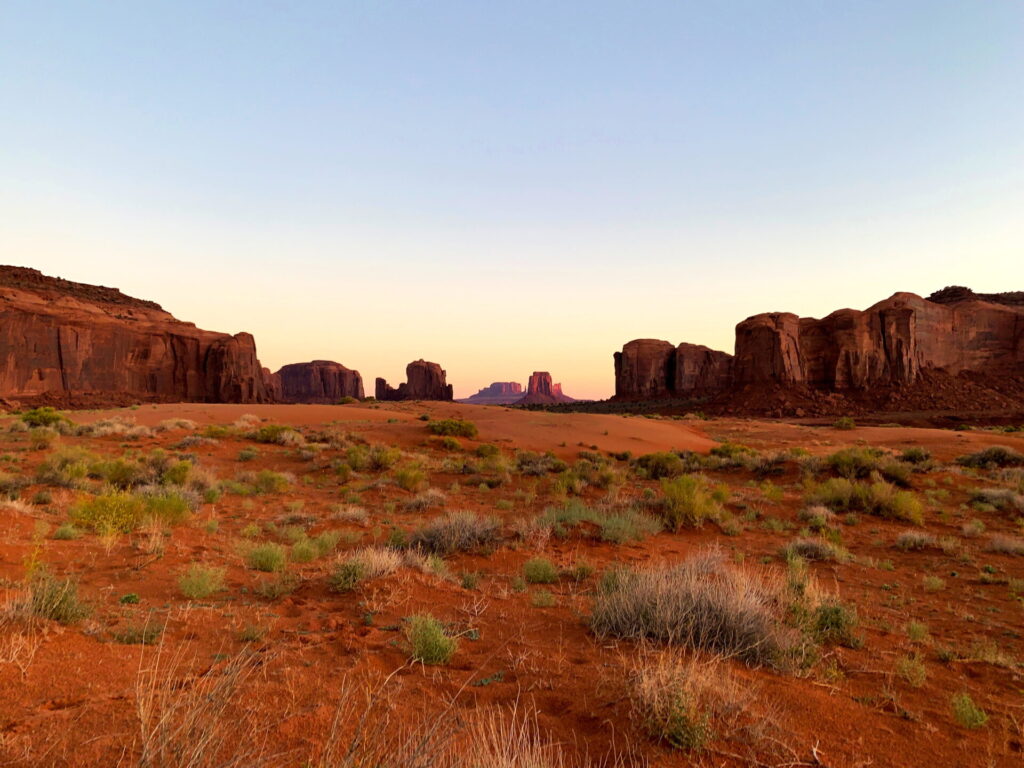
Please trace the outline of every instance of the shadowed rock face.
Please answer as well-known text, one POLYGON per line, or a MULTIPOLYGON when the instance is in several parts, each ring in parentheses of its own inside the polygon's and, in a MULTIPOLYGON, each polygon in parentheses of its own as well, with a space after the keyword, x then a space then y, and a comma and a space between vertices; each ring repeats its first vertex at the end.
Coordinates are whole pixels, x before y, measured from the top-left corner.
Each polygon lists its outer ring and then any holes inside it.
POLYGON ((992 377, 1024 377, 1024 300, 1019 293, 994 294, 983 299, 964 288, 949 288, 934 295, 938 300, 927 300, 910 293, 898 293, 864 311, 841 309, 821 319, 801 318, 789 313, 765 313, 743 320, 736 328, 735 356, 687 344, 674 348, 668 342, 646 339, 629 342, 615 357, 617 399, 652 399, 721 392, 744 387, 798 387, 829 391, 868 391, 878 387, 902 387, 918 383, 926 371, 938 371, 948 375, 970 374, 992 377))
POLYGON ((131 298, 115 289, 50 278, 33 269, 7 266, 0 267, 0 397, 28 401, 40 399, 72 405, 87 397, 92 404, 145 400, 254 403, 271 401, 252 335, 244 333, 233 335, 205 331, 175 319, 155 303, 131 298))
POLYGON ((362 379, 360 373, 333 361, 316 360, 311 362, 286 365, 274 375, 280 380, 280 390, 279 399, 284 402, 301 403, 336 403, 347 396, 362 400, 364 395, 362 379))
POLYGON ((534 372, 529 378, 527 393, 515 403, 520 405, 535 404, 544 404, 574 402, 574 399, 563 394, 560 383, 553 383, 550 373, 546 372, 534 372))
POLYGON ((495 382, 482 389, 475 394, 458 402, 477 404, 510 404, 521 398, 523 394, 523 389, 521 384, 517 382, 495 382))
POLYGON ((383 378, 377 378, 375 387, 376 399, 385 401, 404 400, 434 400, 449 401, 453 400, 453 387, 446 383, 446 372, 436 363, 419 360, 411 363, 406 367, 407 382, 400 384, 397 389, 390 387, 383 378))

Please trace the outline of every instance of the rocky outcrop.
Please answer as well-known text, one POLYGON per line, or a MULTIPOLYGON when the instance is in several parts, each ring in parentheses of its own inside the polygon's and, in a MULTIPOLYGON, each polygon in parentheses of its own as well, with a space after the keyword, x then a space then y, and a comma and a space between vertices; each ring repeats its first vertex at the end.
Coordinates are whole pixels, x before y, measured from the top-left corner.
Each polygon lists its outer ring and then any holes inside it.
POLYGON ((467 398, 460 399, 459 402, 471 404, 492 405, 512 404, 523 396, 523 386, 517 382, 495 382, 481 389, 475 394, 467 398))
POLYGON ((566 396, 562 391, 561 384, 553 383, 551 374, 547 372, 535 372, 530 376, 526 394, 514 404, 521 405, 529 405, 563 403, 576 402, 573 398, 566 396))
POLYGON ((33 269, 7 266, 0 267, 0 397, 27 403, 36 400, 73 405, 86 402, 91 405, 137 401, 266 402, 271 400, 252 336, 246 333, 232 335, 201 330, 193 324, 179 321, 153 302, 131 298, 112 288, 89 285, 48 277, 33 269))
POLYGON ((280 382, 279 399, 284 402, 295 403, 336 403, 346 397, 362 399, 364 395, 362 379, 360 373, 333 361, 316 360, 306 363, 297 363, 284 366, 274 375, 280 382))
MULTIPOLYGON (((892 391, 916 386, 914 402, 929 402, 921 387, 935 386, 951 377, 970 376, 974 392, 986 379, 994 390, 1004 392, 1015 389, 1007 384, 1024 378, 1024 293, 977 295, 967 289, 953 287, 925 299, 910 293, 899 293, 863 311, 842 308, 823 318, 801 318, 789 313, 762 313, 740 322, 736 329, 735 356, 684 343, 674 348, 669 342, 646 339, 629 342, 615 355, 616 399, 645 400, 764 390, 861 394, 885 391, 886 397, 895 402, 892 391)), ((944 383, 942 387, 950 392, 967 390, 944 383)))
POLYGON ((406 400, 434 400, 449 401, 453 400, 453 387, 446 383, 446 372, 436 363, 421 360, 409 363, 406 369, 407 382, 401 384, 396 388, 391 388, 383 378, 377 378, 375 385, 376 399, 385 401, 406 400))

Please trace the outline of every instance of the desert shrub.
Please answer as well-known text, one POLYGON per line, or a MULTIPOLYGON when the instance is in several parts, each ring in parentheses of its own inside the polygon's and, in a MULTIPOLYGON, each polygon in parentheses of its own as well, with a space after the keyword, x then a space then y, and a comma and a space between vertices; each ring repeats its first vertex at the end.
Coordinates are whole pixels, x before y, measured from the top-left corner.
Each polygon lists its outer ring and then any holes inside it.
POLYGON ((806 523, 811 530, 818 531, 827 528, 833 524, 835 520, 835 516, 833 512, 825 506, 819 505, 805 507, 798 512, 797 517, 799 521, 806 523))
POLYGON ((813 634, 822 642, 842 645, 853 648, 859 648, 863 641, 854 633, 859 623, 856 609, 834 600, 827 600, 815 607, 812 616, 812 626, 813 634))
POLYGON ((443 506, 447 498, 444 492, 434 488, 430 488, 403 504, 404 511, 416 512, 439 506, 443 506))
POLYGON ((373 445, 369 450, 367 457, 367 468, 373 471, 380 472, 388 469, 398 462, 401 457, 401 451, 397 448, 380 445, 373 445))
POLYGON ((985 469, 990 468, 1020 467, 1024 465, 1024 454, 1006 446, 991 446, 980 451, 959 457, 957 463, 963 466, 985 469))
POLYGON ((29 447, 33 450, 41 450, 50 448, 59 435, 56 431, 47 427, 38 427, 30 430, 28 435, 29 447))
POLYGON ((926 680, 927 676, 927 671, 924 664, 916 654, 904 656, 898 659, 895 666, 895 671, 897 675, 913 687, 917 688, 922 686, 926 680))
POLYGON ((274 444, 292 447, 298 447, 305 444, 305 438, 296 430, 290 426, 272 424, 259 426, 247 436, 258 443, 274 444))
POLYGON ((187 599, 203 600, 225 588, 225 569, 194 563, 179 577, 178 584, 181 592, 187 599))
POLYGON ((469 438, 473 438, 477 436, 478 432, 477 427, 470 421, 454 419, 443 419, 428 422, 426 426, 427 430, 434 435, 438 435, 469 438))
POLYGON ((137 491, 136 495, 144 500, 146 516, 156 518, 168 525, 177 525, 186 521, 192 512, 199 508, 199 497, 194 493, 181 488, 177 488, 154 486, 145 486, 137 491))
POLYGON ((286 552, 283 546, 275 543, 267 543, 251 547, 245 554, 246 564, 250 569, 265 572, 277 572, 284 569, 286 562, 286 552))
POLYGON ((813 538, 798 538, 788 543, 781 554, 787 559, 798 557, 811 561, 833 561, 837 559, 837 551, 835 546, 825 540, 813 538))
POLYGON ((968 693, 964 692, 952 696, 951 707, 955 721, 964 728, 975 729, 983 727, 988 721, 988 714, 976 704, 968 693))
POLYGON ((84 486, 89 473, 89 466, 94 458, 89 452, 79 448, 64 448, 56 451, 45 459, 38 467, 36 473, 37 482, 47 485, 77 489, 84 486))
POLYGON ((402 564, 402 557, 400 553, 390 548, 378 547, 371 547, 354 552, 337 564, 329 580, 331 590, 338 592, 345 592, 354 589, 361 581, 385 576, 397 570, 402 564))
POLYGON ((446 664, 456 652, 458 647, 458 640, 448 635, 440 621, 428 614, 420 614, 409 617, 406 621, 405 637, 410 647, 412 660, 429 665, 439 665, 446 664))
POLYGON ((493 458, 501 455, 501 450, 496 446, 485 442, 484 444, 478 445, 475 450, 476 455, 481 458, 493 458))
POLYGON ((249 462, 259 457, 259 449, 252 447, 248 447, 240 450, 236 459, 240 462, 249 462))
POLYGON ((847 417, 841 417, 834 422, 833 427, 838 430, 848 431, 856 428, 856 424, 853 418, 847 417))
POLYGON ((995 489, 978 489, 972 492, 972 502, 985 504, 999 511, 1024 514, 1024 494, 1017 493, 1013 490, 1004 488, 995 489))
POLYGON ((49 406, 34 408, 21 413, 19 417, 21 421, 30 427, 52 427, 61 423, 70 424, 71 420, 64 414, 49 406))
POLYGON ((156 625, 146 623, 144 624, 132 624, 111 633, 114 640, 118 643, 128 645, 153 645, 157 643, 162 633, 162 628, 156 625))
POLYGON ((455 437, 445 436, 444 437, 436 438, 434 444, 442 450, 451 451, 458 451, 462 449, 462 444, 455 437))
POLYGON ((458 551, 472 551, 493 546, 499 540, 500 524, 497 519, 481 517, 471 512, 465 511, 450 513, 429 523, 413 532, 409 540, 409 547, 430 553, 443 555, 458 551))
POLYGON ((98 461, 91 464, 89 468, 89 476, 96 479, 101 479, 115 488, 124 490, 144 482, 148 479, 148 474, 142 466, 136 462, 121 458, 109 460, 98 461))
POLYGON ((640 476, 652 479, 658 479, 675 477, 683 473, 685 469, 683 461, 678 454, 667 452, 657 452, 638 457, 632 463, 640 476))
POLYGON ((900 533, 896 538, 895 545, 900 549, 904 551, 919 551, 931 547, 937 546, 938 542, 934 536, 930 534, 920 531, 908 530, 900 533))
POLYGON ((643 512, 633 508, 618 512, 610 512, 599 514, 594 521, 598 526, 600 540, 618 544, 642 540, 647 536, 656 534, 663 528, 660 521, 643 512))
POLYGON ((516 470, 527 476, 540 476, 550 473, 560 473, 567 469, 566 463, 558 459, 553 453, 549 452, 542 454, 530 451, 517 451, 515 461, 516 470))
POLYGON ((71 507, 69 514, 71 522, 99 533, 130 532, 138 526, 146 512, 146 503, 141 497, 125 492, 109 492, 80 502, 71 507))
POLYGON ((528 583, 550 584, 557 582, 559 574, 557 567, 548 559, 543 557, 535 557, 525 562, 522 569, 523 576, 528 583))
POLYGON ((837 474, 848 479, 862 479, 870 477, 872 473, 877 472, 884 478, 899 485, 904 486, 908 484, 911 471, 906 465, 895 460, 883 451, 874 448, 854 447, 841 450, 827 457, 824 463, 837 474))
POLYGON ((666 528, 675 532, 683 527, 701 527, 705 521, 717 519, 722 511, 721 504, 716 500, 714 491, 703 476, 696 475, 684 475, 672 478, 663 478, 661 482, 663 497, 661 501, 661 512, 666 528))
POLYGON ((420 467, 416 466, 402 467, 394 472, 394 480, 397 485, 404 490, 414 492, 419 490, 427 484, 427 475, 420 467))
POLYGON ((987 547, 987 551, 999 554, 1014 555, 1019 556, 1024 555, 1024 540, 1010 536, 998 535, 994 535, 989 540, 987 547))
POLYGON ((11 500, 17 499, 20 495, 21 490, 29 484, 28 479, 14 474, 0 471, 0 497, 11 500))
POLYGON ((844 478, 831 478, 822 483, 810 487, 806 497, 807 503, 822 505, 836 512, 844 512, 857 511, 889 519, 903 520, 917 524, 923 524, 923 507, 915 495, 908 491, 900 491, 890 484, 883 481, 878 481, 870 484, 854 482, 844 478))
POLYGON ((86 617, 89 613, 89 608, 78 598, 78 584, 72 579, 58 579, 45 568, 37 568, 28 579, 28 593, 26 601, 21 607, 28 615, 55 621, 62 624, 72 624, 86 617))
POLYGON ((290 558, 293 562, 300 563, 305 563, 312 562, 318 556, 318 550, 315 544, 307 538, 302 538, 292 544, 290 558))
POLYGON ((53 539, 58 540, 73 540, 77 539, 81 536, 81 532, 77 527, 70 523, 64 523, 57 528, 53 534, 53 539))
POLYGON ((713 723, 734 717, 744 707, 742 689, 717 658, 684 660, 673 654, 660 654, 636 665, 629 676, 628 690, 633 720, 640 724, 650 737, 675 749, 700 752, 715 736, 713 723))
POLYGON ((654 566, 635 571, 621 570, 606 576, 594 602, 591 625, 598 637, 615 636, 634 639, 645 639, 736 656, 750 664, 781 664, 794 645, 794 639, 783 625, 777 592, 764 582, 735 567, 729 566, 720 551, 707 551, 674 565, 654 566))
POLYGON ((919 465, 928 463, 932 457, 931 452, 926 449, 919 447, 911 447, 904 450, 899 456, 899 460, 914 465, 919 465))
POLYGON ((292 476, 286 473, 280 473, 267 469, 254 473, 246 473, 238 477, 240 481, 251 488, 253 493, 262 494, 281 493, 288 489, 294 480, 292 476))

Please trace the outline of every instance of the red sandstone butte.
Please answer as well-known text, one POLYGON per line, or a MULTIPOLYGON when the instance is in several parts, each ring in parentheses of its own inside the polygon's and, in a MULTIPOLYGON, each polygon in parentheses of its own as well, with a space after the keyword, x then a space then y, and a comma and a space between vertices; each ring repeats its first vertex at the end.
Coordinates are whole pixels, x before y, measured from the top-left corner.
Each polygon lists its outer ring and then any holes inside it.
POLYGON ((364 395, 363 384, 360 373, 336 362, 323 360, 316 360, 306 363, 297 363, 284 366, 274 376, 280 380, 279 398, 282 402, 297 403, 336 403, 346 397, 362 399, 364 395))
POLYGON ((574 402, 574 399, 563 394, 560 384, 552 382, 551 374, 547 372, 535 372, 530 376, 526 394, 514 404, 520 405, 537 404, 549 404, 574 402))
POLYGON ((517 382, 493 382, 492 384, 479 390, 475 395, 457 401, 470 404, 493 405, 513 404, 523 396, 523 386, 517 382))
POLYGON ((453 400, 453 387, 446 383, 446 372, 436 363, 425 361, 421 359, 408 364, 406 369, 407 381, 396 388, 391 388, 383 378, 377 378, 375 384, 376 399, 384 401, 407 400, 432 400, 449 401, 453 400))

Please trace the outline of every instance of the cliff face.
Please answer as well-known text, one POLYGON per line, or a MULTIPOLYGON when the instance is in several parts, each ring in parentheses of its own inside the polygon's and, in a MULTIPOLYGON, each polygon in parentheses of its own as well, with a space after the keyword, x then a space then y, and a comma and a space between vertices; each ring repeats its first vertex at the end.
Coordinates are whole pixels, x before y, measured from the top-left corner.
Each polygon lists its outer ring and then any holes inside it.
POLYGON ((94 404, 130 400, 180 400, 210 402, 265 402, 270 400, 252 336, 246 333, 231 335, 202 330, 177 320, 155 303, 127 297, 115 289, 78 283, 47 277, 33 269, 5 266, 0 267, 0 397, 21 400, 41 399, 73 404, 84 398, 94 404))
POLYGON ((332 361, 317 360, 311 362, 286 365, 275 374, 280 383, 279 399, 285 402, 296 403, 336 403, 346 396, 361 399, 364 395, 362 379, 359 372, 332 361))
POLYGON ((789 313, 762 313, 740 322, 736 329, 735 356, 684 343, 674 349, 668 342, 652 340, 631 341, 615 354, 616 396, 620 399, 642 400, 765 389, 860 393, 911 387, 938 380, 932 374, 1012 381, 1024 376, 1024 304, 1018 292, 981 297, 963 288, 948 288, 929 299, 901 292, 863 311, 842 308, 822 319, 801 318, 789 313))
POLYGON ((411 363, 406 367, 407 381, 396 388, 390 387, 383 378, 377 378, 375 384, 376 399, 385 401, 392 400, 434 400, 449 401, 453 400, 453 386, 446 384, 446 372, 436 363, 419 360, 411 363))

